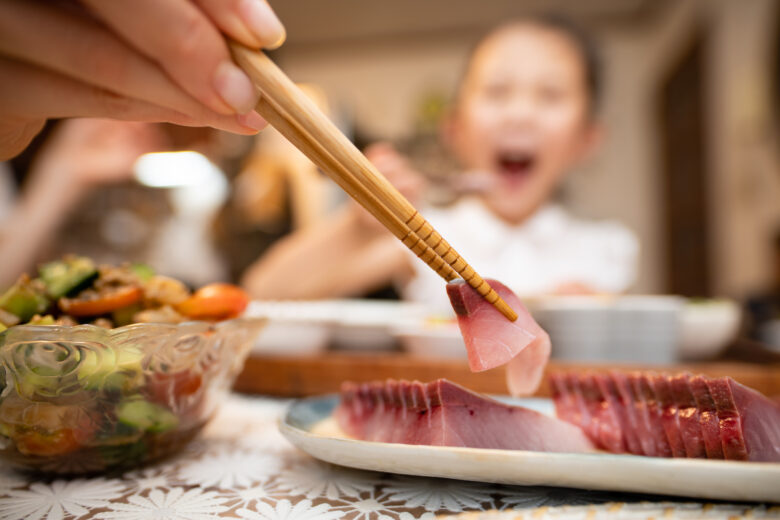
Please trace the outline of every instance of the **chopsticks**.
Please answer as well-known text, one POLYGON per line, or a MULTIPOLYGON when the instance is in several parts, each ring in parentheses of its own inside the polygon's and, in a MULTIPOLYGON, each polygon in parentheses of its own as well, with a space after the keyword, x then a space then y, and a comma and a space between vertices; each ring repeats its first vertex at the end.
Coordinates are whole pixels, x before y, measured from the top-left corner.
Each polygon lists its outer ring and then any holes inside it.
POLYGON ((230 41, 228 45, 235 61, 247 73, 262 94, 256 110, 263 117, 353 198, 379 220, 382 224, 440 276, 449 282, 460 276, 483 297, 511 321, 517 320, 517 314, 490 286, 440 235, 419 213, 414 207, 337 128, 297 86, 263 53, 230 41))

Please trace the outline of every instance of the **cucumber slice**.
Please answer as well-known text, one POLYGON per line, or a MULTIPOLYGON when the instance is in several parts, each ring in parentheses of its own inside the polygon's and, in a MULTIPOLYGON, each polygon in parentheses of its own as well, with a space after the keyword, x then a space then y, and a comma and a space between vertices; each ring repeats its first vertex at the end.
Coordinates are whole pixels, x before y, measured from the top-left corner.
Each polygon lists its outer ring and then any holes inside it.
POLYGON ((156 274, 154 269, 150 266, 146 264, 142 263, 134 263, 130 265, 130 270, 143 282, 149 281, 156 274))
POLYGON ((0 308, 17 316, 23 322, 30 320, 35 314, 43 314, 48 308, 50 303, 45 294, 45 288, 39 281, 31 280, 24 274, 19 280, 0 297, 0 308))
POLYGON ((120 403, 117 410, 117 416, 120 422, 151 433, 160 433, 173 429, 178 425, 179 421, 177 416, 165 408, 145 400, 139 399, 127 400, 120 403))
POLYGON ((90 284, 98 275, 98 271, 91 259, 84 257, 66 257, 64 260, 51 262, 43 265, 39 269, 40 278, 46 287, 47 294, 53 299, 57 299, 72 293, 76 293, 90 284))
POLYGON ((125 466, 129 467, 134 466, 147 459, 148 453, 148 447, 145 440, 141 439, 130 442, 124 442, 117 444, 100 446, 99 453, 105 464, 112 466, 124 467, 125 466))
POLYGON ((144 436, 144 431, 140 430, 136 427, 127 425, 121 422, 117 422, 110 424, 104 424, 102 429, 84 444, 90 446, 98 446, 102 447, 111 446, 125 446, 139 441, 144 436))
POLYGON ((94 390, 99 389, 129 392, 143 384, 143 372, 141 364, 144 356, 140 349, 126 345, 119 349, 107 348, 97 351, 85 350, 78 371, 78 377, 85 389, 94 390))
POLYGON ((138 312, 142 311, 143 307, 140 302, 113 311, 111 315, 113 321, 116 327, 124 326, 134 322, 133 318, 138 312))
POLYGON ((116 363, 116 354, 113 348, 103 348, 98 351, 90 350, 82 350, 82 358, 78 370, 78 379, 83 382, 84 387, 88 389, 96 389, 100 387, 107 374, 111 373, 115 369, 116 363))

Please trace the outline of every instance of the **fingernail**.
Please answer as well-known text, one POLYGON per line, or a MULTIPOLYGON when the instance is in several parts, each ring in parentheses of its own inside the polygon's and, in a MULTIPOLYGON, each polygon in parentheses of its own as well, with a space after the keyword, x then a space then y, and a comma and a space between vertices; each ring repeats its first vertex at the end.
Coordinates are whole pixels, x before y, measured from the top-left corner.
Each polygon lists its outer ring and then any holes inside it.
POLYGON ((274 49, 282 45, 286 38, 286 32, 284 27, 276 15, 267 3, 262 0, 241 0, 239 7, 239 11, 244 21, 257 38, 262 42, 264 47, 268 49, 274 49))
POLYGON ((244 114, 254 109, 258 98, 258 94, 256 89, 246 74, 234 64, 226 61, 220 64, 217 69, 214 76, 214 86, 221 98, 231 107, 240 114, 244 114))
POLYGON ((239 123, 240 124, 251 129, 259 131, 263 130, 268 124, 266 120, 255 111, 251 111, 246 114, 243 114, 236 116, 239 123))

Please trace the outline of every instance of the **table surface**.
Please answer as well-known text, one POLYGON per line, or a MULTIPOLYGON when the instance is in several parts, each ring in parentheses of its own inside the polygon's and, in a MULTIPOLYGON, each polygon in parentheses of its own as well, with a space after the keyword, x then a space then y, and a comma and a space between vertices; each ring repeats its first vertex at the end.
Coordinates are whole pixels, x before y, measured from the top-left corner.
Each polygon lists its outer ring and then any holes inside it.
POLYGON ((0 467, 0 520, 37 519, 196 520, 222 518, 277 520, 399 520, 432 519, 439 516, 462 515, 462 520, 533 518, 732 518, 745 515, 755 518, 780 518, 780 507, 763 504, 706 503, 683 499, 586 491, 560 488, 510 486, 383 474, 342 468, 317 461, 292 447, 277 431, 277 421, 285 406, 284 400, 231 395, 202 436, 188 445, 178 456, 120 476, 44 481, 0 467))

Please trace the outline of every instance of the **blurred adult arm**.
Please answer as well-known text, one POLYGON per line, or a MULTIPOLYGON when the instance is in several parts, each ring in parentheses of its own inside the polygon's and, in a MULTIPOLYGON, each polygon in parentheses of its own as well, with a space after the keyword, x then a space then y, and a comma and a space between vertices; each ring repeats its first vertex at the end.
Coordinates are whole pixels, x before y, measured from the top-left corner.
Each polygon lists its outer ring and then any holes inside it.
POLYGON ((65 122, 57 130, 33 164, 25 187, 17 203, 0 224, 0 289, 9 286, 24 272, 31 272, 42 251, 55 239, 59 227, 89 191, 100 185, 122 181, 130 178, 134 161, 143 153, 159 149, 164 140, 153 125, 109 120, 78 119, 65 122))
MULTIPOLYGON (((242 283, 255 299, 310 299, 358 296, 391 283, 402 283, 411 276, 410 257, 404 246, 363 208, 351 201, 347 206, 326 220, 288 235, 272 247, 268 253, 252 265, 245 273, 242 283)), ((410 166, 408 162, 389 145, 381 143, 367 148, 366 155, 377 167, 408 199, 415 200, 423 189, 421 178, 410 166)))
POLYGON ((191 126, 209 126, 244 134, 256 133, 266 122, 253 110, 259 95, 250 80, 231 60, 221 32, 252 48, 279 46, 285 39, 284 28, 265 0, 82 0, 78 2, 55 2, 40 0, 0 0, 0 105, 0 161, 12 157, 26 147, 48 118, 79 117, 103 117, 140 121, 162 121, 191 126))
POLYGON ((335 215, 324 221, 294 233, 275 244, 267 254, 249 268, 245 274, 242 283, 254 299, 309 299, 353 297, 384 286, 402 273, 406 265, 405 253, 395 237, 385 232, 378 233, 362 224, 357 213, 350 208, 344 208, 335 215))

